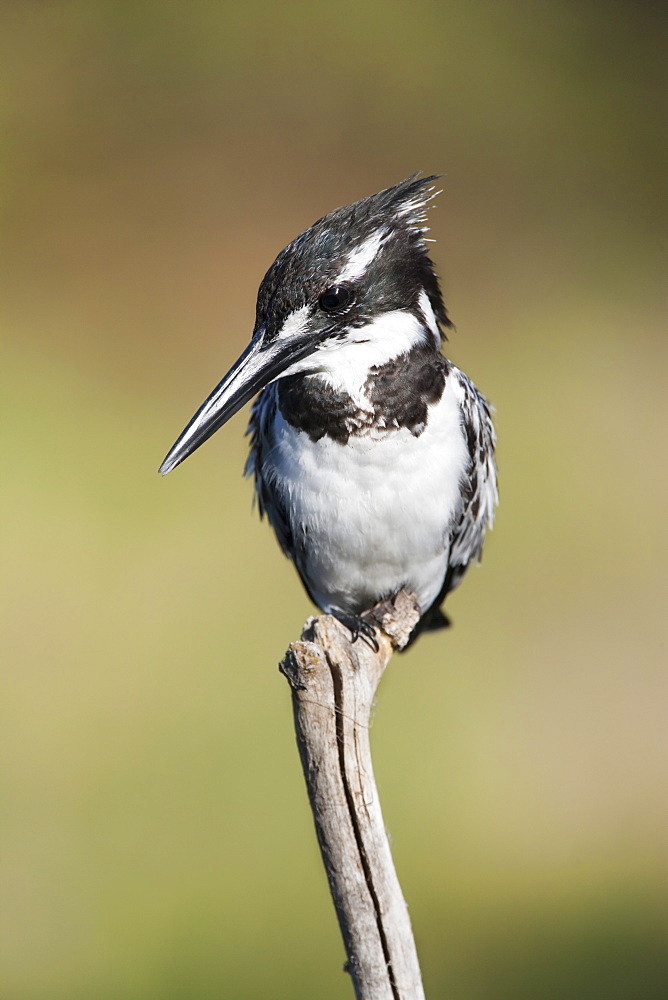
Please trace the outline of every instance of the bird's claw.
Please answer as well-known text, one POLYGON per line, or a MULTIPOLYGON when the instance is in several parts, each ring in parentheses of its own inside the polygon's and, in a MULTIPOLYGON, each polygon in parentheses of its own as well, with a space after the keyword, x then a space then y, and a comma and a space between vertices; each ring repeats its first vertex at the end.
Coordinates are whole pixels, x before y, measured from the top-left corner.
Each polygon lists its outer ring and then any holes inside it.
POLYGON ((361 638, 377 654, 379 650, 379 645, 377 640, 374 626, 362 617, 350 614, 334 612, 334 617, 351 632, 351 642, 354 643, 361 638))

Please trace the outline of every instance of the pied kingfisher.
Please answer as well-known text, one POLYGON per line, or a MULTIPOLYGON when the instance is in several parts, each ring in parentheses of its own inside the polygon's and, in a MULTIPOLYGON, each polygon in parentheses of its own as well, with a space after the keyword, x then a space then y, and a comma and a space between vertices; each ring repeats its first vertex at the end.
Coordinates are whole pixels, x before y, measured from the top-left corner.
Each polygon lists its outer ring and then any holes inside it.
POLYGON ((246 471, 254 476, 261 515, 266 513, 284 553, 292 559, 311 599, 325 612, 335 615, 356 635, 373 633, 361 616, 379 601, 405 588, 415 595, 423 616, 413 633, 449 624, 439 605, 462 578, 471 560, 480 560, 486 528, 491 525, 497 500, 494 432, 488 403, 465 374, 440 353, 444 330, 451 327, 425 239, 427 206, 434 196, 433 178, 413 176, 395 186, 323 216, 281 251, 259 286, 254 333, 249 345, 183 431, 159 469, 165 475, 192 453, 259 391, 250 419, 251 446, 246 471))

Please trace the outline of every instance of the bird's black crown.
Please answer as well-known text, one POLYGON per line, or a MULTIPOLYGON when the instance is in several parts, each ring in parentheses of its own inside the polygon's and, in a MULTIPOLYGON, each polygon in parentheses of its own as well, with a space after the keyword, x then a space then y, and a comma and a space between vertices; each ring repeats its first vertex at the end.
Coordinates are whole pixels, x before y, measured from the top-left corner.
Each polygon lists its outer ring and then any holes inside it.
MULTIPOLYGON (((332 313, 341 313, 347 326, 363 326, 380 313, 400 309, 416 309, 420 291, 425 290, 439 325, 446 328, 451 326, 443 301, 435 269, 427 251, 425 239, 427 206, 437 193, 432 185, 438 176, 419 177, 415 174, 396 185, 345 207, 339 208, 320 218, 281 251, 261 282, 257 300, 256 329, 265 324, 269 332, 278 331, 287 316, 306 305, 332 313), (358 279, 342 286, 336 283, 346 261, 355 250, 381 232, 383 236, 381 249, 358 279)), ((330 316, 329 329, 336 323, 330 316)))

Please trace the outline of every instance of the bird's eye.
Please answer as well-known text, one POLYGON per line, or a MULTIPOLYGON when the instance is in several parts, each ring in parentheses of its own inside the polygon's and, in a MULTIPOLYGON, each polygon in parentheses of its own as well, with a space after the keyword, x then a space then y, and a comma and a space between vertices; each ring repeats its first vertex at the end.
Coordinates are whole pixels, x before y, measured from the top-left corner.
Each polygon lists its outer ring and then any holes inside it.
POLYGON ((338 286, 333 286, 325 290, 319 297, 318 302, 321 309, 326 312, 334 312, 339 310, 348 305, 352 297, 350 289, 343 285, 338 286))

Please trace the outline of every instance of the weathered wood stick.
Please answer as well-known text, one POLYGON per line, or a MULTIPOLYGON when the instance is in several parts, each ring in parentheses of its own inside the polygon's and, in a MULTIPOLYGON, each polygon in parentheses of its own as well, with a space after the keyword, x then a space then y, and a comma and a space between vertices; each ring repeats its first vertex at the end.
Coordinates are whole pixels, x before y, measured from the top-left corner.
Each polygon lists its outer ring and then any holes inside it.
POLYGON ((370 713, 380 679, 395 649, 403 648, 420 615, 414 597, 402 591, 394 600, 380 603, 367 618, 376 626, 377 652, 362 635, 352 643, 349 630, 334 618, 326 615, 307 621, 300 641, 292 644, 279 667, 291 684, 297 741, 323 859, 348 958, 346 969, 351 973, 357 1000, 425 1000, 420 970, 408 912, 394 868, 373 773, 369 739, 370 713))

